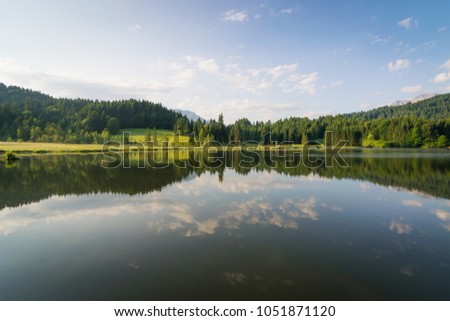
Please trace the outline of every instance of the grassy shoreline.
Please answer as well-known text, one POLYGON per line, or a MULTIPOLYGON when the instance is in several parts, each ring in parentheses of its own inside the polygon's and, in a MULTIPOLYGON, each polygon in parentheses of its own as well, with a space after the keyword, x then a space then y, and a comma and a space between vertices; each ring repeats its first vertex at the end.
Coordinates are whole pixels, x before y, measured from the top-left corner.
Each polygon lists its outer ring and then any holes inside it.
MULTIPOLYGON (((0 142, 0 155, 2 155, 9 151, 24 155, 25 154, 31 155, 36 154, 66 154, 89 153, 101 153, 104 148, 103 144, 77 144, 55 143, 25 142, 0 142)), ((278 151, 299 151, 303 150, 304 145, 276 146, 269 146, 248 145, 244 146, 210 146, 211 149, 219 151, 244 150, 249 149, 257 151, 269 150, 278 151)), ((141 145, 129 144, 131 145, 121 145, 119 149, 115 148, 111 148, 112 151, 133 151, 142 150, 141 145)), ((378 150, 379 149, 388 150, 393 148, 385 148, 377 147, 373 148, 346 146, 341 150, 344 151, 378 150)), ((189 146, 181 146, 177 147, 173 147, 163 148, 159 147, 152 150, 173 150, 180 149, 192 151, 199 150, 201 149, 199 147, 189 146)), ((317 146, 319 151, 324 150, 317 146)), ((146 146, 143 150, 148 150, 146 146)))
POLYGON ((13 151, 19 154, 35 154, 58 153, 97 153, 102 151, 103 145, 99 144, 75 144, 53 143, 22 142, 0 142, 0 154, 6 153, 8 151, 13 151))
MULTIPOLYGON (((54 143, 26 142, 0 142, 0 154, 4 154, 8 151, 12 151, 19 154, 36 154, 59 153, 101 153, 103 149, 103 144, 76 144, 54 143)), ((260 146, 256 145, 238 146, 233 146, 209 146, 209 148, 218 150, 219 151, 248 149, 257 150, 293 150, 297 151, 303 149, 303 145, 281 146, 276 147, 272 146, 260 146)), ((200 147, 188 146, 181 146, 177 147, 171 147, 165 148, 158 147, 153 150, 174 150, 178 149, 199 150, 200 147)), ((121 145, 120 150, 131 151, 142 150, 141 145, 129 144, 131 145, 121 145)), ((342 149, 358 150, 361 147, 346 147, 342 149)), ((118 149, 112 148, 110 150, 116 150, 118 149)), ((146 146, 144 150, 148 150, 146 146)))

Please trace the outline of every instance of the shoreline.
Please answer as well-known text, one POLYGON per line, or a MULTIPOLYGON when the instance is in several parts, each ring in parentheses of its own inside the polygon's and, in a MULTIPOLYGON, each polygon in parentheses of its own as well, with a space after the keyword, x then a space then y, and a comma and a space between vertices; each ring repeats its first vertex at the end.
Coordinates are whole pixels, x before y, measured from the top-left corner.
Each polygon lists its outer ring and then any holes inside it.
MULTIPOLYGON (((26 155, 53 154, 77 154, 100 153, 104 152, 104 144, 76 144, 54 143, 26 142, 0 142, 0 156, 11 150, 17 154, 26 155)), ((274 151, 299 152, 305 149, 305 145, 281 146, 260 146, 256 145, 238 146, 220 146, 198 147, 193 146, 161 147, 150 149, 146 147, 142 148, 134 144, 122 145, 118 148, 110 148, 112 152, 126 152, 149 151, 173 151, 177 150, 192 151, 203 151, 211 149, 214 151, 235 151, 239 150, 260 151, 274 151)), ((344 146, 339 151, 353 151, 357 152, 364 151, 376 151, 381 150, 385 151, 402 150, 448 150, 449 148, 421 148, 399 147, 394 148, 388 147, 371 147, 349 146, 344 146)), ((318 152, 325 151, 325 149, 319 145, 313 145, 308 147, 318 152)), ((105 153, 109 149, 106 148, 105 153)))

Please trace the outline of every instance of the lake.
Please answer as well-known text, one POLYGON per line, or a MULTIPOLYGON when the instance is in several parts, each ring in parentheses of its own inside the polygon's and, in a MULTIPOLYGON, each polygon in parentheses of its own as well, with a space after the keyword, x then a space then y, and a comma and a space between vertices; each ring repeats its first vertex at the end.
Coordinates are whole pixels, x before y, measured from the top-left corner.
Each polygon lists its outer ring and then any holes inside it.
MULTIPOLYGON (((224 153, 222 162, 203 163, 198 166, 178 166, 177 161, 167 157, 167 166, 142 166, 140 156, 126 155, 127 167, 107 168, 100 166, 104 155, 40 155, 25 157, 13 164, 0 163, 0 300, 359 300, 450 300, 450 151, 398 150, 365 150, 342 154, 348 166, 305 166, 296 155, 289 155, 289 167, 283 154, 242 163, 245 155, 224 153)), ((188 153, 181 161, 192 160, 195 156, 188 153)))

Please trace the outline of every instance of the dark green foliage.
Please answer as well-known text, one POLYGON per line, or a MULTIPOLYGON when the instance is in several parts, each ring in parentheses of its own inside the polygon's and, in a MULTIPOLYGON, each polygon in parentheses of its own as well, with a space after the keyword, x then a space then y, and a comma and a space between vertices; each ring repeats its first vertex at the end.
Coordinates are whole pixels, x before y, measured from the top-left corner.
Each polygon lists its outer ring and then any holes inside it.
POLYGON ((13 151, 9 151, 5 153, 4 157, 5 161, 9 162, 19 160, 19 159, 13 151))
POLYGON ((107 128, 110 133, 110 134, 114 135, 118 133, 120 129, 120 124, 119 120, 115 117, 110 117, 107 122, 106 128, 107 128))
POLYGON ((160 129, 172 129, 177 120, 181 119, 189 124, 187 118, 156 103, 145 101, 132 100, 112 101, 96 101, 81 99, 58 99, 33 91, 13 86, 6 86, 0 82, 0 140, 8 140, 6 139, 29 141, 50 142, 85 143, 98 143, 102 141, 102 133, 106 128, 110 134, 116 134, 120 128, 148 128, 156 127, 160 129))
POLYGON ((363 120, 370 120, 384 118, 394 118, 406 116, 412 116, 423 117, 432 120, 444 119, 449 117, 450 113, 450 94, 443 94, 445 95, 440 95, 414 103, 409 103, 399 106, 386 106, 377 108, 364 112, 357 112, 343 115, 344 117, 353 118, 357 118, 363 120))
POLYGON ((290 142, 297 144, 313 141, 323 142, 326 131, 333 131, 333 144, 341 140, 347 140, 349 146, 362 146, 364 141, 375 142, 380 146, 389 147, 447 147, 450 140, 450 94, 441 95, 425 100, 396 107, 382 107, 368 111, 334 116, 323 116, 313 120, 303 117, 290 117, 283 120, 251 123, 248 119, 239 119, 234 124, 226 126, 222 114, 215 120, 207 122, 201 120, 190 121, 179 113, 169 110, 161 105, 146 101, 131 100, 113 101, 96 101, 80 99, 55 99, 47 95, 13 86, 8 87, 0 83, 0 140, 15 140, 49 142, 84 143, 102 143, 109 134, 116 134, 120 128, 148 128, 169 129, 182 135, 193 133, 190 137, 191 144, 195 140, 203 142, 215 141, 225 144, 232 142, 260 142, 264 144, 290 142))
MULTIPOLYGON (((427 100, 396 107, 382 107, 366 112, 332 116, 325 116, 312 120, 306 118, 292 117, 274 122, 258 122, 252 123, 246 119, 241 119, 226 128, 227 135, 230 141, 253 141, 268 144, 272 142, 291 142, 297 144, 304 144, 309 141, 316 141, 323 142, 326 131, 333 131, 333 142, 328 142, 334 144, 341 140, 347 140, 349 146, 362 146, 364 140, 371 141, 378 141, 379 146, 388 147, 447 147, 449 143, 450 131, 450 94, 436 96, 427 100)), ((210 124, 194 124, 194 130, 197 137, 203 138, 212 133, 216 138, 218 130, 215 122, 211 120, 210 124)), ((223 139, 219 142, 227 142, 223 139)))

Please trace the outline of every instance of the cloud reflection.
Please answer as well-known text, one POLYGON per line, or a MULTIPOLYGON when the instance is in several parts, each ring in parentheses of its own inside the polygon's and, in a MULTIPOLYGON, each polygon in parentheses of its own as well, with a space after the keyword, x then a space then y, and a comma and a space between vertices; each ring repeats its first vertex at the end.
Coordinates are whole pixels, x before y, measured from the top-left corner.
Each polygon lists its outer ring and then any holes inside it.
POLYGON ((409 207, 423 207, 423 202, 418 200, 404 200, 403 199, 402 204, 409 207))
POLYGON ((225 272, 223 276, 224 276, 225 281, 231 285, 244 284, 248 278, 247 275, 242 272, 225 272))
POLYGON ((436 209, 434 212, 434 213, 437 217, 438 218, 443 221, 447 221, 450 220, 450 212, 445 211, 441 209, 436 209))
MULTIPOLYGON (((101 218, 117 218, 118 225, 122 216, 133 216, 135 221, 153 233, 175 232, 186 237, 196 237, 216 234, 219 230, 233 236, 245 225, 262 225, 288 229, 299 229, 305 220, 316 221, 322 216, 329 215, 333 212, 344 212, 343 208, 333 204, 327 194, 312 193, 309 185, 314 179, 314 186, 320 188, 330 183, 316 177, 294 178, 272 173, 261 173, 251 172, 244 176, 229 171, 222 184, 215 176, 203 175, 191 180, 177 183, 157 193, 135 195, 109 194, 93 194, 78 196, 55 196, 43 201, 14 208, 8 208, 0 211, 0 234, 7 235, 19 229, 41 221, 48 223, 62 222, 69 220, 91 220, 93 224, 102 224, 101 218)), ((393 220, 389 223, 389 230, 399 234, 410 234, 413 230, 411 225, 393 220)), ((450 212, 438 208, 432 213, 445 222, 450 221, 450 212)), ((406 206, 422 207, 426 204, 419 200, 405 199, 401 203, 406 206)))
POLYGON ((392 231, 394 231, 399 234, 408 234, 413 230, 411 226, 408 224, 404 224, 399 222, 393 221, 391 221, 390 224, 389 229, 392 231))
POLYGON ((317 205, 316 197, 311 197, 305 200, 301 199, 295 201, 289 198, 284 200, 281 205, 280 208, 281 211, 287 213, 287 215, 293 218, 303 217, 304 218, 308 218, 312 220, 318 220, 319 214, 316 209, 317 205))

